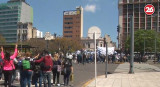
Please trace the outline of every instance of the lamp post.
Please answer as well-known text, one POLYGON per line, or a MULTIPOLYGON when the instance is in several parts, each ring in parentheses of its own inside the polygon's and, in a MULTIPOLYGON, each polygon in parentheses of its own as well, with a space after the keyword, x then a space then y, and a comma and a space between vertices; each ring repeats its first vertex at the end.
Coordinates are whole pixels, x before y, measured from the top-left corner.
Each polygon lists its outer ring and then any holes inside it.
POLYGON ((155 33, 155 52, 154 63, 155 65, 156 59, 156 55, 157 49, 156 51, 157 45, 157 29, 158 31, 157 24, 158 26, 157 22, 158 24, 158 20, 157 16, 158 18, 157 14, 155 17, 156 21, 156 26, 155 30, 156 28, 155 33))
POLYGON ((106 38, 104 38, 104 42, 106 46, 106 60, 105 73, 105 78, 107 78, 108 70, 108 44, 106 38))
POLYGON ((129 73, 132 74, 134 73, 134 68, 133 70, 134 65, 133 61, 134 63, 134 17, 132 16, 130 16, 130 34, 131 38, 130 47, 131 45, 130 54, 130 69, 129 73))
POLYGON ((96 53, 96 32, 94 32, 94 42, 95 48, 94 46, 95 54, 95 87, 97 87, 97 67, 96 63, 97 65, 96 53))

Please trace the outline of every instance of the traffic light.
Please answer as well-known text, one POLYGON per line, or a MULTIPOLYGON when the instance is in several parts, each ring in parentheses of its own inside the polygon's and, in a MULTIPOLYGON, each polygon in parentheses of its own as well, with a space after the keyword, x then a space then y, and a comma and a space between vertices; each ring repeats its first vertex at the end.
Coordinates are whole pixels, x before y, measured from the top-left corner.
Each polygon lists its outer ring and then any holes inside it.
POLYGON ((118 24, 117 28, 117 32, 121 31, 120 30, 119 31, 120 27, 118 24))

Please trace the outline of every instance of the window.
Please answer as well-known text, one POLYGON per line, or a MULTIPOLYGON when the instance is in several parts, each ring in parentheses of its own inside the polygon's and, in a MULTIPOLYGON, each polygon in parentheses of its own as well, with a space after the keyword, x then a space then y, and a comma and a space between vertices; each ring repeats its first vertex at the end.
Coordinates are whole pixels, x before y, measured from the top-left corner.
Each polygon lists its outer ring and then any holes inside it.
POLYGON ((88 48, 90 48, 90 43, 88 43, 88 48))
POLYGON ((72 35, 66 35, 68 36, 64 36, 67 37, 72 37, 72 35))
POLYGON ((73 22, 65 22, 65 24, 73 24, 73 22))
POLYGON ((129 4, 128 7, 128 9, 133 9, 133 4, 129 4))
POLYGON ((67 20, 72 20, 74 18, 70 17, 67 17, 63 19, 67 20))
POLYGON ((63 27, 66 29, 72 29, 72 27, 63 27))
POLYGON ((72 33, 72 31, 64 31, 64 33, 72 33))
POLYGON ((99 46, 102 47, 102 44, 99 46))
POLYGON ((27 28, 27 24, 26 24, 22 26, 24 27, 22 28, 27 28))

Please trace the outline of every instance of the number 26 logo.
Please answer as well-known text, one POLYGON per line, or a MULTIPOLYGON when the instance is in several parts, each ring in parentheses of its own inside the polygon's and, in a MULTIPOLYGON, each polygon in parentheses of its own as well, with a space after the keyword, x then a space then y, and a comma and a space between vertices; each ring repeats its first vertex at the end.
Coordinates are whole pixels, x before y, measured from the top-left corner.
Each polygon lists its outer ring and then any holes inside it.
POLYGON ((149 4, 144 7, 144 12, 148 15, 152 15, 155 11, 155 9, 153 5, 151 4, 149 4))
POLYGON ((154 12, 153 7, 148 8, 150 7, 146 7, 147 11, 145 12, 153 12, 153 10, 154 12))

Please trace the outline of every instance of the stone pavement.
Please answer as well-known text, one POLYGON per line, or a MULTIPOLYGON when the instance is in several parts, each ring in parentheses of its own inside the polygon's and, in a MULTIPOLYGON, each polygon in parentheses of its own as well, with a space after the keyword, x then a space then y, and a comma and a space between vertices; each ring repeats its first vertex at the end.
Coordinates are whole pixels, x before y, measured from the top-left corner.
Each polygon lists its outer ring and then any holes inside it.
MULTIPOLYGON (((99 76, 97 79, 97 87, 160 87, 160 69, 157 67, 152 65, 146 64, 144 64, 134 63, 134 74, 128 74, 129 70, 129 63, 123 63, 125 64, 120 64, 117 68, 113 74, 108 74, 107 78, 105 78, 104 74, 103 76, 99 76)), ((91 80, 85 84, 84 85, 83 87, 95 87, 95 80, 93 80, 95 79, 91 80)))

